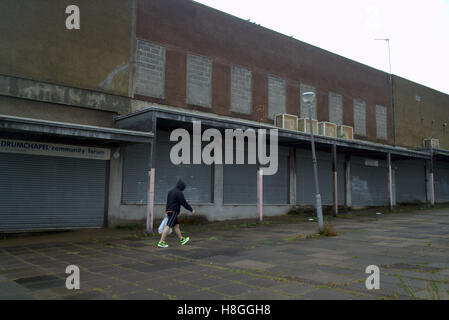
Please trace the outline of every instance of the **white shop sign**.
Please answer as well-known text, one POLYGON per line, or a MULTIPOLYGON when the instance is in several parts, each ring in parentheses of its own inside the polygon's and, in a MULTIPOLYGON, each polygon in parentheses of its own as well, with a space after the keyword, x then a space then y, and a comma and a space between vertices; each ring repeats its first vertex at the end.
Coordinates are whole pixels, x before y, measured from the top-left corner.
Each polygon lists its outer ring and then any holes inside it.
POLYGON ((377 160, 366 159, 365 162, 365 166, 374 167, 379 167, 379 161, 377 160))
POLYGON ((105 148, 87 147, 83 146, 67 145, 42 142, 38 142, 6 139, 0 138, 0 152, 7 153, 16 153, 34 155, 36 155, 66 157, 77 158, 101 160, 110 160, 110 150, 105 148))

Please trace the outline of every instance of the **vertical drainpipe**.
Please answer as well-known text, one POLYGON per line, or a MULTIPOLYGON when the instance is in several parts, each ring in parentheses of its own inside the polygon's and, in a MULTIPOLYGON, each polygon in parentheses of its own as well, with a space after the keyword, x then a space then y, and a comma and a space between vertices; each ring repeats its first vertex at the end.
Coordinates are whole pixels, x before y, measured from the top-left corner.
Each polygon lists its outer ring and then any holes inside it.
POLYGON ((394 86, 394 80, 390 70, 390 79, 391 93, 391 97, 392 115, 392 122, 393 140, 393 144, 395 148, 397 146, 396 135, 396 120, 395 105, 394 86))
POLYGON ((136 34, 137 7, 137 0, 132 0, 131 15, 131 21, 130 40, 130 44, 129 69, 128 96, 130 97, 134 97, 135 85, 136 61, 136 49, 137 45, 136 34))

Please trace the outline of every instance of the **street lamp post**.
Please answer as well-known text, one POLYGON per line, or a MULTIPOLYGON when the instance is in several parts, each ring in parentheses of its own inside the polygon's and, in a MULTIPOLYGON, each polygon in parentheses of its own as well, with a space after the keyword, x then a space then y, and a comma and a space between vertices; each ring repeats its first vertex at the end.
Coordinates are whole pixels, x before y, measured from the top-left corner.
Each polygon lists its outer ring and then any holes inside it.
POLYGON ((382 41, 386 41, 388 46, 388 50, 389 64, 389 70, 390 78, 392 74, 391 63, 391 56, 390 39, 388 38, 378 38, 373 40, 382 41))
POLYGON ((388 50, 389 68, 389 77, 391 92, 391 97, 392 117, 392 121, 393 139, 393 143, 395 147, 396 145, 396 125, 395 120, 396 116, 395 113, 394 92, 394 86, 392 74, 391 60, 391 56, 390 39, 388 38, 378 38, 373 40, 382 41, 386 41, 388 46, 388 50))
POLYGON ((313 128, 312 121, 311 104, 315 98, 315 92, 304 92, 302 95, 303 102, 307 105, 308 109, 309 117, 309 124, 311 141, 312 153, 312 159, 314 171, 315 184, 316 196, 316 207, 318 219, 319 229, 321 232, 323 229, 323 217, 322 210, 321 197, 319 188, 318 173, 317 163, 315 150, 315 146, 313 128))

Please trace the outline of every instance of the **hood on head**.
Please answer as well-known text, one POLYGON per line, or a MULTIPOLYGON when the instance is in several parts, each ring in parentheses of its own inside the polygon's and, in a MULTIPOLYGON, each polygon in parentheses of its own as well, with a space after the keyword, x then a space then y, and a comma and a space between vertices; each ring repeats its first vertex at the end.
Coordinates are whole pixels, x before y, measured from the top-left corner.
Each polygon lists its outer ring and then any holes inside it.
POLYGON ((180 179, 179 179, 177 183, 176 188, 177 188, 182 191, 186 188, 186 186, 184 182, 180 179))

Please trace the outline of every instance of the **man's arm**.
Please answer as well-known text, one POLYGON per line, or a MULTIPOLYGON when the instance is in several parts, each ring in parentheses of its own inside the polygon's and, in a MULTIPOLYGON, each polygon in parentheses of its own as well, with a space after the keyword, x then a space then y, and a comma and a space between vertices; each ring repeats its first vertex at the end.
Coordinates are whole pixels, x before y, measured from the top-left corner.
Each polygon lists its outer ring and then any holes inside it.
POLYGON ((183 192, 179 192, 178 195, 178 200, 183 207, 192 212, 194 211, 190 205, 189 205, 184 196, 183 192))

